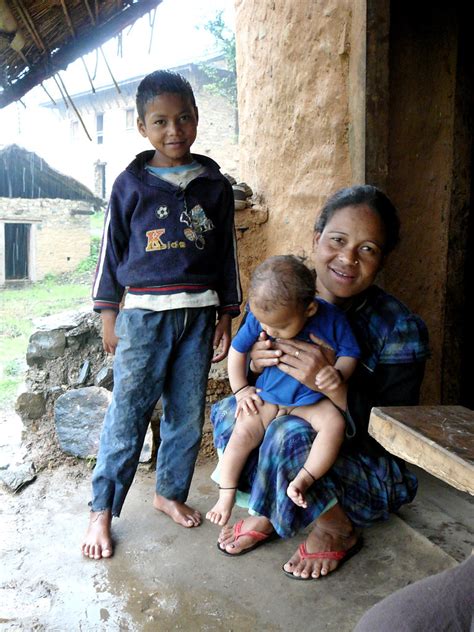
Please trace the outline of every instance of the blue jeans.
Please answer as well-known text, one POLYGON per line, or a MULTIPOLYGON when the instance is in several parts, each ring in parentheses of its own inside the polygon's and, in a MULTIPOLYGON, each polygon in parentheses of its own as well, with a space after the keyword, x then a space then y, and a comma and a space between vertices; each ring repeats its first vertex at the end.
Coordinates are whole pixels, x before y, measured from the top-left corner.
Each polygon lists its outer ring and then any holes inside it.
POLYGON ((162 396, 163 412, 160 427, 161 441, 157 459, 156 493, 172 500, 186 501, 201 441, 208 373, 212 355, 212 341, 215 328, 216 312, 215 307, 177 309, 160 312, 138 309, 123 310, 117 318, 116 333, 119 339, 114 364, 114 387, 112 400, 105 417, 97 460, 92 479, 93 500, 90 504, 92 511, 111 509, 113 516, 119 516, 126 496, 135 474, 151 414, 158 400, 162 396))

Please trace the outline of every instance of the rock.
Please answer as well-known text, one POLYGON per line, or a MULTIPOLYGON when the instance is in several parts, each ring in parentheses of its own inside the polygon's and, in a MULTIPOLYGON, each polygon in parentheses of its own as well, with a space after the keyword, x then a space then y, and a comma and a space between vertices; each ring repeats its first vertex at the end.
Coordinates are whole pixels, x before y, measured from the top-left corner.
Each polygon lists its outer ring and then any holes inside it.
POLYGON ((90 371, 90 361, 86 360, 83 364, 80 371, 76 384, 79 386, 81 386, 85 384, 89 375, 90 371))
POLYGON ((66 392, 56 400, 54 408, 55 427, 61 449, 66 453, 83 458, 97 455, 101 429, 105 413, 111 399, 111 393, 103 387, 90 386, 66 392))
POLYGON ((46 408, 45 399, 43 393, 31 392, 22 392, 16 400, 15 409, 22 419, 27 420, 39 419, 45 414, 46 408))
POLYGON ((66 339, 64 331, 60 330, 53 330, 51 331, 39 331, 33 334, 30 339, 27 351, 27 363, 30 367, 34 365, 42 367, 45 360, 58 358, 63 355, 66 345, 66 339))
MULTIPOLYGON (((104 416, 112 396, 106 388, 92 386, 69 391, 60 396, 56 401, 54 409, 55 425, 59 443, 63 452, 82 458, 93 457, 97 455, 104 416)), ((139 458, 140 463, 147 463, 151 460, 153 440, 153 436, 150 426, 145 437, 144 445, 139 458)))
POLYGON ((113 368, 108 366, 104 366, 98 371, 94 380, 94 385, 102 387, 112 391, 113 388, 113 368))
POLYGON ((19 464, 11 465, 6 470, 0 470, 0 481, 10 492, 17 493, 24 487, 36 479, 36 473, 34 465, 31 461, 19 464))

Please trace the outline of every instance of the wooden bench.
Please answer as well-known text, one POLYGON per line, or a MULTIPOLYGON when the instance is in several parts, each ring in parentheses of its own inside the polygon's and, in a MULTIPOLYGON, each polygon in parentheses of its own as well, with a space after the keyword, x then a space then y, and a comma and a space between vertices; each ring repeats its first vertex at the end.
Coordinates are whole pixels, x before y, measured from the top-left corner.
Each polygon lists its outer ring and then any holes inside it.
POLYGON ((414 464, 458 489, 474 495, 474 411, 461 406, 408 406, 406 407, 381 407, 372 409, 369 424, 369 434, 381 444, 386 450, 410 463, 414 464))

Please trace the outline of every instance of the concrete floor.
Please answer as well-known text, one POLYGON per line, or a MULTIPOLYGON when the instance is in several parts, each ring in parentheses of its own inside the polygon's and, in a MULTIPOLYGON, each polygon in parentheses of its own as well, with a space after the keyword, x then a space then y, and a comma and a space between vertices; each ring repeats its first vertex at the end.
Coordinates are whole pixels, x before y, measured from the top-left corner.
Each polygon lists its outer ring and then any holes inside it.
MULTIPOLYGON (((90 473, 84 464, 42 472, 36 481, 16 496, 1 492, 0 515, 1 534, 0 543, 0 631, 157 631, 186 630, 239 632, 300 630, 345 632, 352 629, 366 609, 396 589, 431 574, 453 566, 469 554, 472 547, 472 498, 456 492, 422 473, 421 489, 414 504, 387 522, 365 531, 365 548, 337 572, 322 580, 307 582, 292 581, 281 573, 281 567, 298 545, 304 535, 287 541, 274 541, 245 556, 233 559, 220 554, 216 548, 217 528, 207 522, 197 529, 188 530, 177 526, 152 508, 153 475, 145 466, 141 466, 126 502, 122 517, 114 522, 116 550, 113 559, 97 562, 81 558, 79 545, 87 523, 90 473)), ((209 478, 212 465, 207 463, 197 469, 189 501, 205 514, 217 491, 209 478)), ((244 512, 237 508, 235 517, 245 516, 244 512)))

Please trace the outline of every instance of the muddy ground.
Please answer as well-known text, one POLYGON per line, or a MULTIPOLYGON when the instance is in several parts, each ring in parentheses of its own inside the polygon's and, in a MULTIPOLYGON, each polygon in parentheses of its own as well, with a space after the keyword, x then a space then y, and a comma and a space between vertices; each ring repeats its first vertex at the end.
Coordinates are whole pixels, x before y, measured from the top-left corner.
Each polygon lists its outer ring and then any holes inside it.
MULTIPOLYGON (((365 547, 340 570, 322 581, 300 582, 288 579, 280 569, 302 540, 304 534, 290 540, 276 540, 237 560, 220 554, 216 547, 218 528, 208 523, 193 531, 179 527, 152 508, 154 476, 148 465, 141 465, 120 518, 113 525, 116 548, 114 558, 97 562, 82 558, 79 547, 87 524, 91 463, 63 455, 56 447, 52 428, 45 426, 27 440, 27 456, 36 458, 39 468, 36 480, 17 494, 0 491, 0 631, 165 632, 174 630, 239 632, 301 630, 350 632, 365 610, 395 589, 456 564, 470 553, 472 542, 472 500, 425 475, 421 482, 418 500, 389 521, 365 531, 365 547)), ((212 453, 201 455, 191 490, 190 502, 204 514, 214 501, 216 490, 210 478, 215 459, 212 453)), ((20 450, 18 430, 8 432, 4 422, 0 427, 2 443, 9 442, 20 450)), ((244 517, 246 512, 237 508, 236 517, 244 517)))

